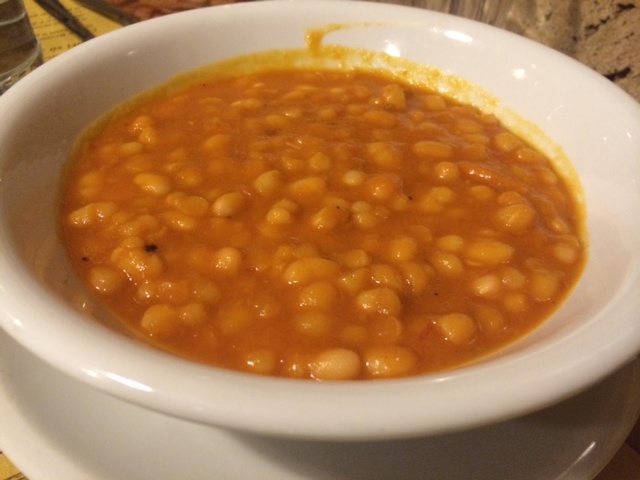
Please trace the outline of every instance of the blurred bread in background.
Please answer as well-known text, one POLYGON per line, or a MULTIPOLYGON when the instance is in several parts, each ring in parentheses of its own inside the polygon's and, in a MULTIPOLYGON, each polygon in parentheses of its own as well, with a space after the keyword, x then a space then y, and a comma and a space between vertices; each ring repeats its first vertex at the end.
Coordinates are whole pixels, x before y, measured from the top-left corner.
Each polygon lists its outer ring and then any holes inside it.
POLYGON ((130 15, 140 20, 144 20, 168 14, 196 8, 234 3, 248 0, 106 0, 111 4, 130 15))
POLYGON ((514 0, 507 27, 573 57, 607 77, 640 101, 640 0, 566 0, 562 1, 548 0, 514 0))

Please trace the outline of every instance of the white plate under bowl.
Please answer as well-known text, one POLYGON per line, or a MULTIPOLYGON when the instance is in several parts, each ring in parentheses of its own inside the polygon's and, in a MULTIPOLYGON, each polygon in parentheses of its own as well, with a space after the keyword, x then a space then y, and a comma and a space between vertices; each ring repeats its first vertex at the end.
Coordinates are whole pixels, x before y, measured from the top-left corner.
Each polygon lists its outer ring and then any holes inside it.
POLYGON ((111 480, 124 479, 147 480, 246 480, 498 480, 591 480, 606 464, 622 444, 637 418, 640 407, 640 361, 635 360, 598 385, 579 395, 544 411, 508 422, 467 432, 420 439, 364 443, 340 443, 281 440, 231 432, 188 422, 140 408, 110 397, 53 369, 0 332, 0 448, 20 467, 30 480, 111 480))

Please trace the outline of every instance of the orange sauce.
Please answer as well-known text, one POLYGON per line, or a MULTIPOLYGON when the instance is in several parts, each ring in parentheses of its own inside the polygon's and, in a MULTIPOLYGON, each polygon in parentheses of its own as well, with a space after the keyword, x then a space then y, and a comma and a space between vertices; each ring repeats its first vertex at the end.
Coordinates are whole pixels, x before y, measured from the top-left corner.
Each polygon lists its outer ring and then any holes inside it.
POLYGON ((113 115, 82 141, 72 162, 64 195, 62 221, 64 238, 79 275, 95 293, 135 333, 160 348, 196 361, 257 374, 324 380, 376 379, 416 375, 453 368, 479 359, 525 335, 552 314, 577 282, 586 261, 581 207, 572 188, 547 157, 503 126, 496 117, 390 74, 368 69, 344 71, 273 68, 225 78, 216 76, 162 90, 113 115))

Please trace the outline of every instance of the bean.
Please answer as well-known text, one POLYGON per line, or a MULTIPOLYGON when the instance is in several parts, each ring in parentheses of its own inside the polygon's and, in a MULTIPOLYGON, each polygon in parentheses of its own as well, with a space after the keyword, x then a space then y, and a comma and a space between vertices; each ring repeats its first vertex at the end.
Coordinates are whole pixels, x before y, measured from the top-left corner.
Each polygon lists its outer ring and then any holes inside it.
POLYGON ((504 306, 506 310, 513 314, 521 313, 528 308, 529 304, 527 297, 524 293, 514 292, 515 293, 510 293, 504 296, 502 300, 504 306))
POLYGON ((436 272, 446 278, 454 278, 459 277, 465 272, 465 268, 461 260, 456 254, 444 252, 435 252, 430 258, 430 262, 436 272))
POLYGON ((174 205, 179 211, 185 214, 193 216, 204 216, 209 209, 209 204, 206 199, 200 196, 193 195, 181 197, 175 200, 174 205))
POLYGON ((149 148, 154 146, 158 144, 160 139, 159 133, 158 133, 157 129, 151 126, 146 126, 140 130, 138 138, 138 142, 145 146, 149 148))
POLYGON ((115 266, 125 272, 128 276, 136 281, 142 281, 149 278, 157 277, 163 270, 164 266, 162 261, 157 255, 149 253, 136 249, 125 249, 115 254, 114 260, 115 266))
POLYGON ((135 176, 134 181, 142 191, 156 195, 167 195, 171 190, 172 186, 168 178, 162 175, 147 173, 141 173, 135 176))
POLYGON ((367 176, 364 172, 357 170, 349 170, 344 174, 342 179, 344 184, 355 187, 362 185, 365 181, 367 176))
POLYGON ((359 292, 363 290, 369 279, 370 275, 368 269, 364 268, 358 268, 353 271, 344 275, 338 279, 338 286, 342 289, 349 293, 354 294, 359 292))
POLYGON ((449 188, 445 187, 432 187, 419 201, 419 208, 427 213, 438 213, 442 212, 445 206, 454 202, 457 196, 455 192, 449 188))
POLYGON ((144 284, 138 289, 139 295, 142 290, 142 286, 146 285, 152 288, 146 292, 154 298, 146 297, 149 301, 154 300, 157 302, 162 302, 169 303, 173 305, 186 303, 189 299, 189 289, 186 281, 183 280, 169 281, 156 278, 154 279, 146 280, 144 284))
POLYGON ((114 214, 117 210, 117 205, 113 202, 93 202, 77 209, 69 214, 67 218, 69 223, 77 227, 87 227, 100 222, 114 214))
POLYGON ((424 140, 415 143, 412 148, 413 153, 422 158, 435 159, 447 159, 451 157, 454 151, 452 146, 446 143, 436 141, 424 140))
POLYGON ((339 206, 325 206, 313 215, 310 218, 310 225, 319 230, 333 230, 337 228, 349 218, 349 213, 346 209, 339 206))
POLYGON ((458 168, 456 164, 452 162, 448 161, 441 161, 434 166, 433 171, 436 178, 445 183, 454 182, 460 177, 460 173, 458 168))
POLYGON ((472 292, 479 297, 492 298, 500 294, 502 286, 500 279, 494 274, 488 274, 477 278, 472 282, 471 287, 472 292))
POLYGON ((547 163, 546 157, 540 153, 530 148, 526 147, 522 147, 517 149, 516 156, 521 162, 529 164, 543 164, 547 163))
POLYGON ((387 254, 390 260, 395 263, 403 263, 413 261, 416 255, 418 244, 415 238, 407 236, 400 236, 390 240, 387 254))
POLYGON ((245 202, 244 195, 240 192, 229 192, 222 195, 216 199, 211 208, 213 214, 220 217, 231 217, 238 214, 244 206, 245 202))
POLYGON ((438 95, 432 94, 424 96, 424 104, 428 110, 436 111, 445 109, 447 105, 443 97, 438 95))
POLYGON ((237 274, 241 267, 243 256, 239 249, 232 247, 224 247, 217 251, 214 256, 213 261, 217 270, 228 274, 237 274))
POLYGON ((404 284, 403 279, 398 270, 391 265, 381 264, 375 264, 370 266, 371 281, 378 285, 389 287, 397 291, 401 291, 404 284))
POLYGON ((370 211, 366 212, 358 212, 352 215, 352 218, 354 222, 360 229, 365 230, 369 230, 374 228, 380 224, 380 218, 370 211))
POLYGON ((282 174, 279 170, 270 170, 263 173, 256 178, 253 183, 254 188, 262 195, 271 195, 277 192, 281 187, 283 183, 282 174))
POLYGON ((265 375, 270 374, 276 369, 278 360, 276 355, 271 349, 260 349, 248 352, 245 356, 244 363, 248 371, 253 373, 265 375))
POLYGON ((316 356, 310 363, 310 368, 313 378, 326 381, 333 380, 348 380, 356 378, 360 372, 361 368, 361 361, 359 355, 351 350, 343 348, 336 348, 327 350, 316 356))
POLYGON ((305 202, 321 196, 326 192, 327 186, 325 180, 320 177, 312 176, 294 182, 289 185, 289 192, 294 200, 305 202))
POLYGON ((430 278, 427 268, 423 265, 416 263, 411 262, 407 263, 399 264, 400 273, 404 276, 405 283, 409 286, 410 291, 414 294, 419 294, 423 292, 429 284, 430 278))
POLYGON ((375 317, 372 321, 369 328, 371 337, 377 342, 384 343, 395 343, 399 341, 404 329, 402 321, 397 316, 384 315, 375 317))
POLYGON ((520 271, 514 267, 510 266, 504 266, 501 271, 501 281, 504 286, 509 289, 515 290, 523 288, 527 281, 527 277, 520 271))
POLYGON ((505 325, 505 319, 503 314, 495 307, 483 305, 478 305, 474 311, 474 317, 477 321, 482 331, 492 333, 490 334, 496 335, 504 329, 505 325))
POLYGON ((388 315, 399 315, 402 311, 402 303, 400 298, 396 292, 392 289, 387 287, 380 287, 376 288, 365 290, 358 295, 356 299, 356 305, 362 310, 366 312, 383 314, 388 315))
POLYGON ((108 266, 96 266, 91 269, 89 273, 89 282, 94 289, 101 294, 108 295, 118 292, 126 283, 126 278, 121 271, 108 266))
POLYGON ((484 126, 474 121, 470 120, 462 120, 455 123, 454 128, 456 132, 463 133, 479 133, 484 131, 484 126))
POLYGON ((381 110, 368 110, 363 114, 363 119, 370 124, 377 127, 390 128, 396 126, 398 122, 397 116, 392 113, 381 110))
POLYGON ((175 169, 173 177, 173 182, 177 188, 193 189, 199 186, 205 182, 205 173, 202 168, 194 166, 184 165, 180 165, 175 169))
POLYGON ((342 265, 350 269, 355 269, 361 267, 368 266, 371 262, 370 256, 365 250, 361 249, 353 249, 355 250, 350 250, 341 255, 340 258, 342 265))
POLYGON ((366 149, 369 159, 377 166, 384 169, 394 169, 399 168, 402 164, 402 157, 399 151, 390 144, 383 142, 376 142, 367 144, 366 149))
POLYGON ((291 121, 287 116, 279 114, 269 114, 264 120, 265 125, 271 128, 280 130, 288 127, 291 125, 291 121))
POLYGON ((272 225, 288 225, 293 223, 294 217, 291 211, 283 207, 279 206, 274 206, 268 211, 266 219, 267 222, 272 225))
POLYGON ((398 186, 395 180, 391 177, 387 175, 377 175, 375 176, 371 176, 366 180, 365 185, 368 194, 372 199, 380 201, 388 200, 397 193, 398 186))
POLYGON ((522 232, 532 227, 536 219, 536 212, 531 206, 524 204, 507 205, 496 212, 496 219, 499 226, 506 231, 518 232, 522 232))
POLYGON ((231 142, 231 137, 227 134, 218 133, 211 136, 206 139, 202 145, 203 149, 207 151, 214 151, 219 153, 227 150, 231 142))
POLYGON ((526 193, 528 188, 524 183, 505 174, 492 167, 475 162, 468 162, 464 161, 457 164, 461 173, 471 179, 479 183, 500 191, 509 190, 513 190, 522 193, 526 193))
POLYGON ((288 266, 284 272, 283 277, 285 281, 290 284, 307 284, 311 281, 315 280, 326 279, 336 274, 339 268, 338 264, 334 261, 319 257, 311 257, 294 261, 288 266))
POLYGON ((247 98, 245 99, 241 99, 236 101, 231 104, 231 107, 239 110, 248 111, 262 110, 265 106, 265 102, 263 100, 255 98, 247 98))
POLYGON ((216 318, 216 325, 223 335, 232 335, 237 334, 252 324, 254 320, 254 316, 251 310, 248 306, 237 303, 226 305, 221 307, 216 318))
POLYGON ((552 273, 547 271, 533 271, 530 276, 529 281, 529 287, 533 298, 538 301, 547 301, 554 297, 560 288, 560 278, 552 273))
POLYGON ((322 121, 329 121, 338 118, 339 114, 339 112, 337 108, 333 106, 328 106, 330 107, 325 107, 321 109, 318 113, 318 119, 322 121))
POLYGON ((335 321, 331 316, 322 312, 317 312, 307 312, 296 315, 292 318, 295 330, 309 336, 322 336, 326 335, 330 332, 331 328, 335 321))
POLYGON ((363 355, 363 360, 366 372, 371 378, 388 378, 404 376, 412 373, 415 369, 418 362, 416 354, 407 348, 394 345, 386 345, 382 346, 372 347, 366 350, 363 355))
POLYGON ((155 123, 152 117, 148 115, 140 115, 133 120, 129 126, 128 131, 131 133, 136 133, 140 132, 143 128, 152 126, 155 123))
POLYGON ((477 331, 477 327, 473 318, 466 314, 458 313, 450 313, 452 314, 442 315, 436 319, 436 325, 439 330, 445 339, 452 344, 458 346, 468 344, 475 336, 477 331))
POLYGON ((554 257, 560 261, 565 264, 573 264, 577 262, 579 258, 579 249, 573 245, 569 245, 565 243, 557 243, 553 248, 554 257))
POLYGON ((406 98, 404 90, 400 85, 394 84, 389 84, 383 88, 381 96, 382 103, 383 105, 400 111, 406 109, 406 98))
POLYGON ((338 339, 345 344, 358 346, 363 344, 367 341, 369 337, 367 329, 365 326, 356 324, 348 324, 343 326, 340 332, 339 331, 338 339))
POLYGON ((185 324, 192 326, 202 325, 207 318, 207 314, 205 306, 201 303, 192 303, 185 305, 178 309, 178 315, 181 321, 185 324))
POLYGON ((179 330, 180 324, 178 313, 172 306, 163 304, 155 304, 157 305, 152 305, 146 309, 141 319, 141 327, 146 333, 152 336, 167 336, 179 330))
POLYGON ((501 151, 506 152, 510 152, 520 148, 523 146, 522 141, 512 134, 508 132, 504 132, 496 135, 493 139, 495 146, 501 151))
POLYGON ((491 188, 487 186, 483 185, 475 185, 469 188, 469 194, 477 200, 482 201, 487 201, 491 199, 495 196, 496 192, 491 188))
MULTIPOLYGON (((463 139, 473 145, 478 146, 488 146, 491 142, 491 138, 484 134, 476 133, 472 133, 470 134, 466 134, 460 135, 463 139)), ((479 153, 486 150, 476 150, 477 155, 473 155, 477 158, 481 158, 483 156, 479 153)))
POLYGON ((121 145, 120 150, 121 153, 126 156, 131 156, 143 152, 144 148, 143 144, 139 142, 129 142, 121 145))
POLYGON ((440 249, 449 252, 455 253, 460 252, 464 248, 465 242, 464 238, 459 235, 452 234, 450 235, 446 235, 441 237, 436 240, 436 246, 440 249))
POLYGON ((219 287, 212 281, 205 279, 196 278, 190 285, 189 297, 196 301, 211 304, 216 304, 221 300, 222 294, 219 287))
POLYGON ((316 310, 329 311, 333 308, 338 298, 338 292, 331 282, 325 281, 319 281, 303 287, 298 296, 298 303, 300 307, 309 308, 316 310))
POLYGON ((516 249, 510 245, 500 241, 485 239, 473 241, 466 249, 465 258, 471 263, 479 265, 496 265, 508 262, 514 255, 516 249))
POLYGON ((191 215, 182 212, 177 210, 173 210, 171 211, 163 212, 160 216, 164 224, 168 226, 172 229, 180 231, 190 231, 195 229, 198 225, 198 220, 191 215))
POLYGON ((321 152, 317 152, 309 158, 309 166, 312 171, 317 172, 324 172, 328 170, 333 166, 333 162, 331 157, 325 153, 321 152))

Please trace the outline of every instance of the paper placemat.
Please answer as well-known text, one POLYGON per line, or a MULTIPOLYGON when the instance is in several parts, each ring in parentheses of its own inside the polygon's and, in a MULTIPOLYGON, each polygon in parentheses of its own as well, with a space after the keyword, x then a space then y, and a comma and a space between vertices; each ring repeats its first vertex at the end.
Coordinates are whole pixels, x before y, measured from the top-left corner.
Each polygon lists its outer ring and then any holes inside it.
MULTIPOLYGON (((83 42, 79 38, 46 12, 33 0, 24 0, 25 6, 35 31, 41 43, 43 58, 45 62, 83 42)), ((83 7, 72 0, 60 0, 63 5, 85 26, 96 36, 121 28, 119 24, 83 7)))
POLYGON ((0 480, 23 480, 27 479, 9 460, 1 451, 0 453, 0 480))

